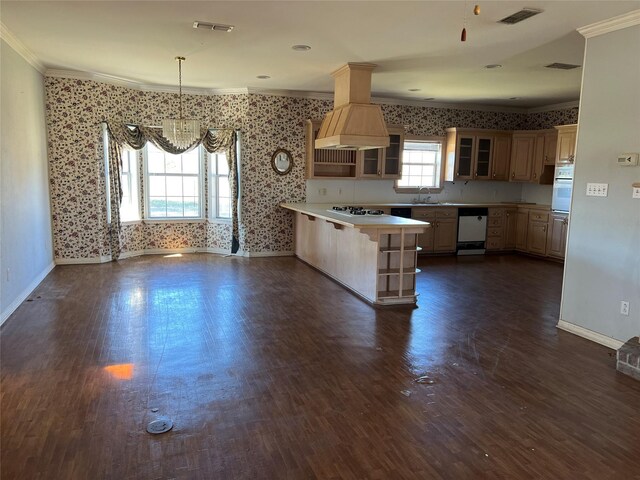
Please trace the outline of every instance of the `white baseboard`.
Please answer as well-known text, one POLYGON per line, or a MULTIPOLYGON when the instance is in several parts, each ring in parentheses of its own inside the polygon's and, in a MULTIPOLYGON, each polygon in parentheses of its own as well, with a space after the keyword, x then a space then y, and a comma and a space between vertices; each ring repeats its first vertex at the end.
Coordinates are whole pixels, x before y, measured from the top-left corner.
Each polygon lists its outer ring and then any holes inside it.
POLYGON ((56 262, 51 262, 18 296, 2 313, 0 319, 0 325, 2 325, 11 315, 29 296, 35 289, 53 269, 56 265, 56 262))
POLYGON ((277 251, 275 252, 242 252, 242 256, 247 257, 271 257, 290 256, 294 256, 294 251, 277 251))
POLYGON ((560 329, 584 338, 605 346, 612 349, 617 350, 625 343, 615 339, 577 325, 561 320, 560 320, 556 326, 560 329))
POLYGON ((87 264, 96 264, 110 262, 111 260, 111 256, 99 256, 101 257, 78 258, 55 258, 55 264, 58 265, 87 264))

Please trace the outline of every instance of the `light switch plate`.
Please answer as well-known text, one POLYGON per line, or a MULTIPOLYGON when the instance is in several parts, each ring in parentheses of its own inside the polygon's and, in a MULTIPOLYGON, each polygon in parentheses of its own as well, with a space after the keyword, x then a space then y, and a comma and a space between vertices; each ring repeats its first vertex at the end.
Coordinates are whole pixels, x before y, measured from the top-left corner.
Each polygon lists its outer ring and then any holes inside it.
POLYGON ((636 199, 640 199, 640 187, 633 187, 633 191, 632 198, 636 199))
POLYGON ((587 187, 586 194, 588 196, 607 197, 608 191, 608 183, 587 183, 587 187))

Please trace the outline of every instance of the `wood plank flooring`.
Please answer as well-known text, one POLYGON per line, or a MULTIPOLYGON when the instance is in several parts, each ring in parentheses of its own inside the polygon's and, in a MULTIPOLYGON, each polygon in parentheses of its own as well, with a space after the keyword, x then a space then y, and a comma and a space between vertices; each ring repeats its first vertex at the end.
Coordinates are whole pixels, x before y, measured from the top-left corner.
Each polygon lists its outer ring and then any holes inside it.
POLYGON ((640 383, 617 372, 610 350, 557 329, 562 266, 518 255, 421 259, 419 308, 395 307, 373 308, 295 258, 235 258, 193 253, 177 259, 150 255, 105 265, 58 266, 4 325, 0 334, 1 403, 0 477, 6 479, 579 479, 640 478, 640 383), (154 437, 144 430, 157 415, 168 415, 176 425, 171 432, 154 437), (418 384, 414 379, 427 374, 434 384, 418 384))

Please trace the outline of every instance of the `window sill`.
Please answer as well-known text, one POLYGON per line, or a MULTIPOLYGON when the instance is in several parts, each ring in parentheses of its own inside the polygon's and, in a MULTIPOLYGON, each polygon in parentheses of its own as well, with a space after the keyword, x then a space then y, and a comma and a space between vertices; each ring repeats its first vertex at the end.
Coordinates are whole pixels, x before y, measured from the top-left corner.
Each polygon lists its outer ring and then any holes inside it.
POLYGON ((207 220, 203 218, 154 218, 152 219, 144 219, 142 223, 149 224, 153 224, 174 223, 203 223, 207 220))
POLYGON ((143 220, 139 219, 135 220, 121 220, 121 225, 131 225, 142 224, 143 222, 143 220))
POLYGON ((221 218, 209 218, 208 221, 209 223, 216 224, 222 224, 231 225, 232 221, 231 219, 221 218))
POLYGON ((426 187, 422 188, 408 187, 394 187, 395 192, 401 194, 418 194, 422 196, 428 196, 432 194, 437 194, 442 193, 443 187, 432 187, 428 189, 426 187))

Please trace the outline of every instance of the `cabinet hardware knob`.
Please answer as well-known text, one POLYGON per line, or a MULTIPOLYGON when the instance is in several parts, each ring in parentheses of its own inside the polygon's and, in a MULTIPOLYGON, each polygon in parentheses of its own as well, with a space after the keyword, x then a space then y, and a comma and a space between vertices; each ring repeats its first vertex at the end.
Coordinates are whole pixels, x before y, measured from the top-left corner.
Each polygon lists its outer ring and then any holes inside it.
POLYGON ((512 173, 511 177, 514 178, 515 178, 515 172, 512 172, 512 173))
POLYGON ((494 177, 496 177, 496 173, 494 171, 493 176, 494 177))
POLYGON ((534 173, 533 176, 534 179, 538 178, 537 177, 537 173, 534 173))

